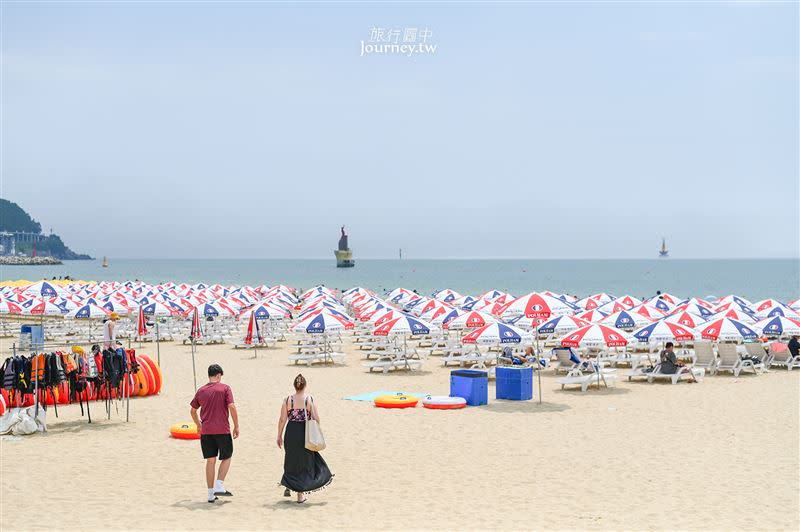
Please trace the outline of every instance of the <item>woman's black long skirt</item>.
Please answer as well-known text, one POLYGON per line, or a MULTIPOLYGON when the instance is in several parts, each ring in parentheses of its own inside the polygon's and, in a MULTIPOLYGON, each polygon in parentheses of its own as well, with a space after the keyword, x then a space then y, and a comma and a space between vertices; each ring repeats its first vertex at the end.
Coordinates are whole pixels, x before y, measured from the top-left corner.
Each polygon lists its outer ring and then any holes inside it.
POLYGON ((310 451, 305 448, 305 422, 288 421, 284 437, 284 449, 285 453, 284 466, 284 473, 280 484, 295 492, 311 492, 325 487, 331 482, 333 477, 325 461, 319 453, 310 451))

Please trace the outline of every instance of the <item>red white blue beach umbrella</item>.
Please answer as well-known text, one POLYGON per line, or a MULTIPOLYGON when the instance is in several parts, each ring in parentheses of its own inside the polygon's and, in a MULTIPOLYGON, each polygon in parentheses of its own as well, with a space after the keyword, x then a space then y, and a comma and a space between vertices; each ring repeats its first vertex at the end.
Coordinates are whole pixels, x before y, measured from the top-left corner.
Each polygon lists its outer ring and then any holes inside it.
POLYGON ((778 316, 792 317, 798 314, 787 305, 773 299, 767 299, 759 302, 755 304, 755 314, 758 318, 762 318, 778 316))
POLYGON ((141 305, 139 308, 137 322, 137 333, 139 337, 143 337, 143 336, 147 335, 148 331, 147 326, 147 322, 143 311, 143 307, 141 305))
POLYGON ((67 317, 79 319, 98 319, 106 317, 110 314, 110 311, 96 305, 90 304, 86 304, 68 313, 67 317))
POLYGON ((22 307, 15 303, 9 300, 2 300, 0 303, 0 313, 5 314, 22 314, 22 307))
POLYGON ((600 306, 595 309, 610 315, 618 313, 618 312, 628 310, 632 308, 616 300, 604 304, 600 306))
POLYGON ((571 332, 586 326, 591 325, 589 321, 578 318, 574 316, 558 316, 547 321, 537 327, 538 333, 546 335, 563 336, 571 332))
POLYGON ((220 317, 218 316, 229 317, 234 316, 235 312, 230 308, 224 305, 215 303, 202 303, 193 308, 202 316, 220 317))
POLYGON ((632 336, 641 343, 658 343, 671 341, 676 342, 683 342, 693 340, 697 337, 697 333, 692 329, 678 324, 672 323, 666 320, 661 320, 641 328, 632 333, 632 336))
POLYGON ((645 302, 647 305, 655 308, 665 313, 671 312, 676 305, 665 298, 660 297, 650 299, 645 302))
POLYGON ((175 314, 175 311, 169 306, 165 304, 158 301, 151 301, 151 302, 141 305, 143 313, 147 316, 171 316, 175 314))
POLYGON ((718 305, 713 309, 714 313, 726 312, 732 310, 739 312, 743 312, 752 315, 755 314, 755 310, 748 305, 741 304, 739 299, 734 299, 725 303, 718 305))
POLYGON ((600 324, 606 325, 624 330, 633 330, 652 323, 652 320, 635 312, 631 312, 626 310, 622 310, 608 316, 599 321, 600 324))
POLYGON ((685 327, 695 329, 699 328, 702 324, 706 323, 706 320, 694 314, 687 312, 680 312, 678 313, 669 315, 668 317, 664 318, 664 321, 685 327))
POLYGON ((579 309, 570 303, 554 297, 537 293, 531 293, 520 297, 507 304, 502 313, 503 318, 511 318, 516 316, 523 315, 529 318, 540 318, 547 319, 553 316, 564 315, 572 315, 579 309))
POLYGON ((665 315, 665 312, 653 306, 644 303, 630 309, 630 312, 636 313, 641 315, 652 320, 662 319, 665 315))
POLYGON ((794 299, 796 300, 789 301, 787 304, 790 308, 796 311, 800 311, 800 299, 794 299))
POLYGON ((30 285, 23 290, 22 293, 29 296, 33 296, 41 298, 60 297, 68 296, 68 293, 56 285, 51 284, 46 281, 40 281, 30 285))
POLYGON ((607 316, 605 313, 596 309, 592 309, 574 315, 576 318, 593 323, 597 323, 607 316))
POLYGON ((497 322, 496 318, 488 314, 475 311, 469 311, 462 314, 449 321, 445 326, 447 328, 453 330, 473 329, 483 327, 489 324, 497 322))
POLYGON ((775 316, 759 321, 752 327, 763 334, 763 335, 773 337, 800 335, 800 320, 779 316, 775 316))
POLYGON ((599 293, 584 298, 577 301, 575 305, 584 310, 589 310, 597 308, 615 299, 615 297, 605 293, 599 293))
POLYGON ((263 340, 255 313, 253 311, 250 316, 244 341, 245 345, 253 345, 254 341, 257 343, 262 343, 263 340))
POLYGON ((436 327, 422 320, 406 315, 401 315, 375 328, 373 332, 374 336, 405 335, 426 335, 431 333, 436 327))
POLYGON ((758 336, 755 330, 749 326, 739 321, 728 318, 723 318, 714 320, 702 325, 699 331, 702 338, 711 340, 726 341, 737 341, 753 339, 758 336))
POLYGON ((719 312, 707 318, 706 317, 707 321, 712 321, 724 318, 728 318, 747 324, 753 324, 757 321, 755 317, 750 314, 744 312, 740 310, 730 309, 728 310, 719 312))
POLYGON ((502 323, 493 323, 471 331, 461 339, 462 343, 467 344, 495 345, 512 343, 517 344, 525 342, 528 343, 532 342, 532 338, 530 334, 518 328, 502 323))
POLYGON ((203 333, 199 310, 196 307, 192 312, 192 320, 190 332, 190 338, 196 340, 202 337, 203 333))
POLYGON ((62 316, 66 314, 65 309, 49 301, 35 300, 35 303, 23 308, 22 314, 40 316, 62 316))
POLYGON ((676 306, 672 309, 671 314, 683 312, 688 312, 695 315, 706 319, 710 317, 714 314, 712 309, 708 307, 694 303, 687 303, 676 306))
POLYGON ((631 338, 627 333, 615 328, 597 324, 593 324, 577 330, 569 334, 562 339, 561 344, 564 347, 624 347, 630 342, 631 338))
POLYGON ((115 312, 120 315, 127 315, 131 313, 131 309, 127 307, 116 301, 110 300, 100 305, 100 306, 109 312, 115 312))
POLYGON ((633 296, 629 295, 625 295, 614 300, 626 306, 627 309, 630 309, 643 303, 641 300, 633 296))
POLYGON ((449 289, 445 289, 435 292, 432 296, 433 298, 441 301, 446 303, 450 303, 461 297, 461 294, 453 290, 449 289))
POLYGON ((295 325, 292 329, 296 332, 302 332, 312 334, 319 334, 331 332, 336 332, 354 328, 354 323, 338 314, 334 314, 326 310, 321 311, 321 312, 308 316, 295 325))

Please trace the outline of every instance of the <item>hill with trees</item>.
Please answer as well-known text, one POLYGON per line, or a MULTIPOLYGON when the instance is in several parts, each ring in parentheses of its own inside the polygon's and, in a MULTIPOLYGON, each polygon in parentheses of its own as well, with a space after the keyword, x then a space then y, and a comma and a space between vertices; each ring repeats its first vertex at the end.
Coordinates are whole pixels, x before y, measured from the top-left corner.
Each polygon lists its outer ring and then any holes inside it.
MULTIPOLYGON (((35 220, 20 206, 13 202, 0 198, 0 231, 7 232, 21 232, 38 234, 43 236, 36 242, 36 249, 37 255, 48 256, 63 260, 88 260, 92 258, 88 255, 75 253, 67 247, 57 234, 41 235, 41 224, 35 220)), ((17 241, 15 246, 17 253, 31 255, 33 246, 31 242, 23 242, 17 241)))

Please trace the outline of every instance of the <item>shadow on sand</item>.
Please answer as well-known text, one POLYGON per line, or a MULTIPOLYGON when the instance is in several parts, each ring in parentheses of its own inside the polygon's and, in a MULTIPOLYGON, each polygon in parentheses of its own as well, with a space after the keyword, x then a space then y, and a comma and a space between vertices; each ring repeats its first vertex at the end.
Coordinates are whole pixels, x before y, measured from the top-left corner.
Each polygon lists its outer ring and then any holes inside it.
POLYGON ((498 413, 524 413, 533 414, 551 412, 559 412, 571 409, 568 405, 544 401, 539 405, 538 398, 532 400, 522 401, 497 400, 491 402, 487 405, 476 407, 480 409, 498 413))
POLYGON ((326 501, 313 502, 309 497, 303 504, 298 504, 293 496, 292 498, 287 498, 270 504, 270 503, 264 505, 265 508, 280 510, 300 510, 312 507, 321 507, 327 505, 326 501))
POLYGON ((231 501, 221 498, 213 503, 208 503, 207 501, 181 500, 176 502, 171 506, 178 508, 182 508, 193 511, 200 510, 208 510, 208 511, 220 508, 225 505, 230 503, 231 501))

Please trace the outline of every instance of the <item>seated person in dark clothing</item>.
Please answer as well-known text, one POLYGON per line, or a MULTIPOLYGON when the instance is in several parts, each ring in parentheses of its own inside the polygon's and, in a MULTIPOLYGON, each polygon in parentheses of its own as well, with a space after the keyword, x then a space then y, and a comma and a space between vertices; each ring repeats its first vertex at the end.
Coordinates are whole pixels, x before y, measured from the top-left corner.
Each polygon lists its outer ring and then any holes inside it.
POLYGON ((665 348, 660 355, 660 372, 664 374, 673 374, 677 372, 679 367, 680 369, 684 364, 678 361, 674 351, 674 344, 670 342, 665 343, 665 348))
POLYGON ((800 356, 800 342, 797 335, 793 335, 787 345, 788 349, 790 353, 793 358, 800 356))

